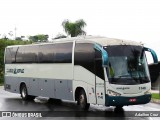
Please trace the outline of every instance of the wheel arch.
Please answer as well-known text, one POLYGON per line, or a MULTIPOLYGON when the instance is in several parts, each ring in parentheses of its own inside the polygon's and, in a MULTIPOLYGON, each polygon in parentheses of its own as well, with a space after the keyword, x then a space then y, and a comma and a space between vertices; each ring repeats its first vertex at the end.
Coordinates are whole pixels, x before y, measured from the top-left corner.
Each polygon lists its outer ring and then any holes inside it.
POLYGON ((87 101, 88 101, 87 95, 85 89, 83 87, 79 86, 75 89, 75 96, 74 94, 75 100, 76 101, 77 101, 81 90, 85 90, 84 91, 86 95, 87 101))

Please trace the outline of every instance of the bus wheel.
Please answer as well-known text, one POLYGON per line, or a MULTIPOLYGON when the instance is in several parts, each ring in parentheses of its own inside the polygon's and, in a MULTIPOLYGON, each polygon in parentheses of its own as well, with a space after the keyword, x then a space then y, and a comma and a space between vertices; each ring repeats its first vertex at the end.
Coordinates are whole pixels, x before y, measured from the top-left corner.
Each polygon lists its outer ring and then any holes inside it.
POLYGON ((35 99, 35 96, 32 96, 28 95, 28 93, 27 88, 25 84, 22 84, 21 87, 20 91, 22 99, 25 100, 31 100, 35 99))
POLYGON ((117 109, 122 109, 124 107, 122 106, 116 106, 117 109))
POLYGON ((87 103, 87 100, 86 95, 84 90, 81 90, 79 95, 78 102, 79 105, 81 109, 86 110, 88 110, 90 105, 91 104, 87 103))
POLYGON ((116 113, 117 111, 120 112, 118 111, 123 111, 123 106, 116 106, 115 109, 116 113))

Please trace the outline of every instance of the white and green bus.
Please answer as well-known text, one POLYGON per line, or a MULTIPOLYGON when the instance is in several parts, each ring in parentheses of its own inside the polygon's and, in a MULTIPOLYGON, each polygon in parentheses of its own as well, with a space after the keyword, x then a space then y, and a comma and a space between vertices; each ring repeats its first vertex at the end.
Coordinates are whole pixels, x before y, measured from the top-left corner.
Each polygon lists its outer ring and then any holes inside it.
POLYGON ((119 108, 128 105, 144 104, 148 103, 151 99, 151 83, 145 51, 150 51, 156 64, 158 61, 156 54, 153 50, 145 47, 140 43, 136 42, 102 37, 86 37, 82 38, 74 37, 72 38, 67 38, 55 40, 54 42, 37 44, 8 46, 5 50, 5 81, 4 90, 15 93, 20 93, 23 100, 33 99, 37 96, 67 100, 76 101, 79 106, 83 109, 88 109, 90 104, 99 104, 107 106, 115 106, 119 108))

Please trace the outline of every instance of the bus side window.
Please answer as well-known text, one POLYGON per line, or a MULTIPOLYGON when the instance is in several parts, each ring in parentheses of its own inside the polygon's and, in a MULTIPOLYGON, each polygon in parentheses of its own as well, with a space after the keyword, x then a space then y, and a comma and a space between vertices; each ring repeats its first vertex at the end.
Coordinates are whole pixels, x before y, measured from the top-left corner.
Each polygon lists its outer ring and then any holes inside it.
POLYGON ((5 63, 8 64, 12 63, 12 57, 10 48, 6 48, 5 59, 5 63))
POLYGON ((55 57, 54 62, 57 63, 72 63, 72 52, 73 42, 69 42, 67 43, 59 43, 55 44, 55 49, 54 53, 55 57))
POLYGON ((104 76, 104 71, 102 65, 102 55, 100 51, 96 50, 95 51, 95 72, 96 76, 97 76, 104 80, 105 79, 104 76))
POLYGON ((42 63, 53 63, 54 61, 54 53, 55 49, 54 44, 50 44, 46 45, 40 45, 39 48, 40 49, 39 52, 39 62, 42 63))
POLYGON ((71 42, 67 42, 69 43, 58 43, 54 44, 42 45, 38 47, 40 48, 39 55, 39 62, 44 63, 71 63, 72 61, 72 49, 73 43, 71 42))
POLYGON ((16 57, 16 63, 38 63, 38 46, 22 46, 24 47, 19 47, 16 57))
POLYGON ((94 45, 90 43, 76 43, 75 49, 75 53, 74 58, 75 56, 74 63, 76 65, 78 65, 83 67, 94 74, 95 74, 94 65, 94 58, 95 56, 94 45))
POLYGON ((15 59, 18 48, 19 47, 15 47, 11 48, 6 48, 6 52, 5 55, 6 53, 5 58, 5 62, 6 64, 15 63, 15 59))

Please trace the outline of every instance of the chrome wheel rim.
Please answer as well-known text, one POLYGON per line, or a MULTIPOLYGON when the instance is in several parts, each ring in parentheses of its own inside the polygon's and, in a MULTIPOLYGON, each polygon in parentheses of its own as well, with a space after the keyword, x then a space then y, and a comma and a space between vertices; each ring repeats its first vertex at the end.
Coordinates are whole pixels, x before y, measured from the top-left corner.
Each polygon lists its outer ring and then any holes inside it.
POLYGON ((81 95, 80 96, 80 106, 83 107, 85 102, 85 98, 83 94, 81 95))
POLYGON ((23 88, 22 91, 22 97, 25 98, 26 96, 26 88, 23 88))

